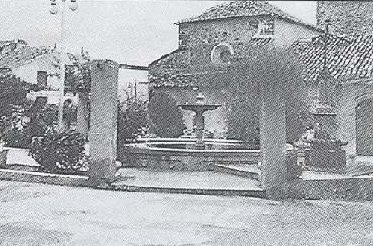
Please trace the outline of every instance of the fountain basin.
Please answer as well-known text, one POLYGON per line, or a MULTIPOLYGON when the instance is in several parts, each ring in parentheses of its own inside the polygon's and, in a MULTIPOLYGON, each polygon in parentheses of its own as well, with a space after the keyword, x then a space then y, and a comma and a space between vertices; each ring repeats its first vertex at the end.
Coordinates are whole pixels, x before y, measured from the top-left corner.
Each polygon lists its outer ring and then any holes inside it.
POLYGON ((205 139, 205 149, 192 149, 196 140, 190 139, 165 139, 157 138, 155 139, 146 139, 139 142, 125 145, 121 147, 119 155, 124 167, 129 167, 146 168, 154 170, 196 171, 204 171, 213 170, 215 165, 248 164, 257 164, 260 157, 260 150, 248 149, 241 141, 214 139, 205 139))

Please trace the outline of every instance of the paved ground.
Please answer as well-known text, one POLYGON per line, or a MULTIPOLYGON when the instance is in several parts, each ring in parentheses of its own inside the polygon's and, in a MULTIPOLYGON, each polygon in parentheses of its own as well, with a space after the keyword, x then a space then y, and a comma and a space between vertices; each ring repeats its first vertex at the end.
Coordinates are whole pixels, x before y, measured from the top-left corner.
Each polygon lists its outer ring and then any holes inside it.
POLYGON ((227 197, 142 193, 113 192, 86 188, 78 188, 0 181, 0 245, 83 245, 111 245, 259 245, 297 246, 306 245, 318 246, 329 245, 343 246, 354 245, 373 245, 373 203, 318 202, 314 201, 290 202, 278 202, 242 197, 227 197))

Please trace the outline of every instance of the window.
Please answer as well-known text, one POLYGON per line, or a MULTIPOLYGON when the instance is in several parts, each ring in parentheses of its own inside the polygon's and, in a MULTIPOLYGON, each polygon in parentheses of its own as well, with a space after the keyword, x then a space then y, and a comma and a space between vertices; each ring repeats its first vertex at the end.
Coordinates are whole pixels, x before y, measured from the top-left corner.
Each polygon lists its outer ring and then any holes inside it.
POLYGON ((47 79, 48 75, 46 71, 37 71, 37 82, 38 86, 42 87, 43 88, 47 86, 47 79))
POLYGON ((184 31, 179 31, 179 48, 184 48, 188 45, 189 41, 189 35, 184 31))
POLYGON ((256 36, 258 37, 265 36, 273 36, 274 34, 274 21, 272 20, 261 20, 259 23, 258 28, 258 32, 256 36))
POLYGON ((220 44, 216 46, 215 46, 212 51, 211 54, 211 61, 215 64, 230 64, 231 59, 234 53, 233 48, 228 44, 220 44))
POLYGON ((221 51, 220 55, 220 59, 222 63, 228 63, 230 61, 231 55, 230 51, 228 50, 225 50, 221 51))

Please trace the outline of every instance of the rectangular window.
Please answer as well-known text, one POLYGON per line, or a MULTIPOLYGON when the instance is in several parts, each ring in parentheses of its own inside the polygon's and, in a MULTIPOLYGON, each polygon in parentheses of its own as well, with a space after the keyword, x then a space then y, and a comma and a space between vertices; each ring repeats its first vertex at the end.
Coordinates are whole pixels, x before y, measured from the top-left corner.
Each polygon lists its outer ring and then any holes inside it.
POLYGON ((263 20, 259 22, 258 28, 258 32, 257 36, 273 36, 274 34, 274 21, 272 20, 263 20))
POLYGON ((47 87, 47 80, 48 76, 47 71, 37 71, 37 84, 41 87, 43 87, 41 88, 47 87))
POLYGON ((183 30, 179 29, 179 48, 186 48, 188 46, 189 42, 189 36, 187 32, 183 30))

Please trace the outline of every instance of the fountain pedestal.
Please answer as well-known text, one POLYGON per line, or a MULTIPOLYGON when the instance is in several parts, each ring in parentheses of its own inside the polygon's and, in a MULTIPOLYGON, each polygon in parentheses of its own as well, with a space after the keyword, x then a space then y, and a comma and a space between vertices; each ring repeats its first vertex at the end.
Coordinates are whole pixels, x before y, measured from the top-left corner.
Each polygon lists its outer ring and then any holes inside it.
POLYGON ((203 139, 204 126, 204 122, 203 115, 204 111, 202 111, 196 110, 195 113, 196 113, 195 117, 196 125, 196 140, 195 147, 198 149, 204 149, 204 144, 205 146, 203 139))
POLYGON ((205 145, 203 140, 203 136, 205 127, 203 115, 206 111, 214 110, 222 106, 219 104, 206 104, 205 102, 205 98, 202 94, 202 93, 197 94, 197 99, 195 104, 182 104, 177 106, 181 107, 183 110, 187 110, 192 111, 196 113, 195 117, 196 129, 196 140, 195 145, 196 149, 204 149, 205 145))
POLYGON ((326 171, 339 172, 343 172, 346 167, 346 152, 340 147, 346 144, 342 142, 336 138, 336 131, 337 127, 335 119, 337 115, 334 111, 332 107, 325 105, 320 105, 313 113, 314 118, 317 124, 316 126, 315 135, 314 139, 312 139, 310 148, 309 153, 308 161, 307 165, 311 167, 321 169, 326 171))

